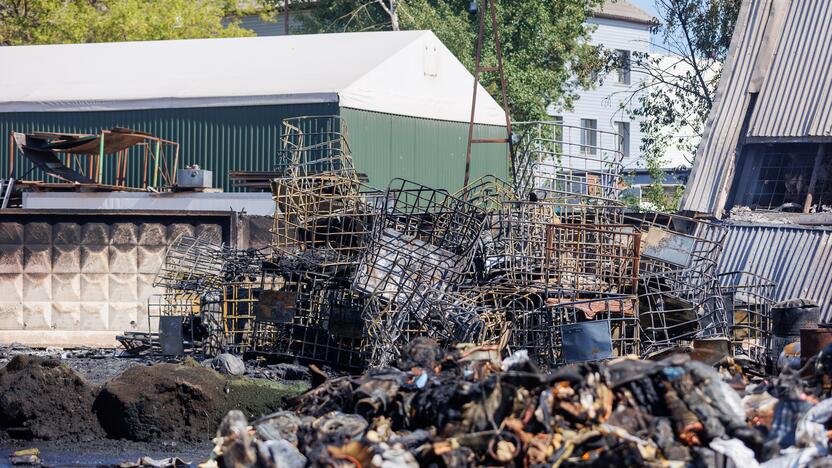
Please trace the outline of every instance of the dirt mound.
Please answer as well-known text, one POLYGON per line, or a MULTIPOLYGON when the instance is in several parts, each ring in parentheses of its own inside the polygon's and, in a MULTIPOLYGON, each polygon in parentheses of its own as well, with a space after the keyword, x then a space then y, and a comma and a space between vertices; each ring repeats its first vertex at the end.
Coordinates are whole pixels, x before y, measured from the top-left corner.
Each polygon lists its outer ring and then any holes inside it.
POLYGON ((158 364, 152 366, 134 367, 107 383, 101 390, 94 407, 101 425, 110 437, 141 441, 165 440, 186 441, 208 440, 225 413, 224 394, 226 380, 219 374, 209 369, 171 364, 158 364))
POLYGON ((79 375, 56 359, 22 355, 17 355, 0 372, 0 429, 13 438, 23 439, 66 440, 90 440, 102 437, 103 433, 92 410, 95 399, 95 390, 82 379, 79 375))

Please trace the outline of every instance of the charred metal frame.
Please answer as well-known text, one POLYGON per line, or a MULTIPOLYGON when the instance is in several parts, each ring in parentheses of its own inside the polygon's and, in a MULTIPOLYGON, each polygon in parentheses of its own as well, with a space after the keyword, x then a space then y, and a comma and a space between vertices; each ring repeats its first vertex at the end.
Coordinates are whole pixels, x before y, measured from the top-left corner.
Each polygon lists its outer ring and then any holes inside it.
POLYGON ((720 288, 728 313, 733 351, 736 360, 750 361, 759 373, 763 373, 771 358, 772 327, 771 308, 774 302, 773 297, 775 282, 756 274, 745 271, 733 271, 719 274, 720 288))
POLYGON ((639 287, 640 315, 644 352, 648 354, 679 346, 691 346, 694 340, 705 339, 728 339, 729 334, 727 318, 716 275, 716 268, 727 229, 722 226, 705 220, 667 214, 645 213, 638 217, 628 217, 627 221, 639 227, 642 235, 639 287))

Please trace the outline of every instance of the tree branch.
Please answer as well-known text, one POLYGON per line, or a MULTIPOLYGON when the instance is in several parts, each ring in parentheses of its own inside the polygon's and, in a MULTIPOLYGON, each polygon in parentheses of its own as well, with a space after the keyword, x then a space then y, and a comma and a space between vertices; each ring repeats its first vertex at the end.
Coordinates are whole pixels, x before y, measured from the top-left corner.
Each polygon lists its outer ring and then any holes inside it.
POLYGON ((700 70, 693 44, 690 37, 687 20, 682 13, 681 10, 677 10, 680 23, 691 59, 691 64, 701 86, 704 97, 708 103, 708 107, 711 108, 713 104, 709 89, 700 70))

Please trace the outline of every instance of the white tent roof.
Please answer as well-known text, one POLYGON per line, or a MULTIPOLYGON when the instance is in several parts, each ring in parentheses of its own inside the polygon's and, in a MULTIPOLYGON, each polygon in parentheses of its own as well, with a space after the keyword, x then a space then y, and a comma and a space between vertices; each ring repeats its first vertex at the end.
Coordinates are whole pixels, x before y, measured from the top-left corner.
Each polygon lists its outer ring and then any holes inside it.
MULTIPOLYGON (((400 32, 369 32, 244 38, 0 47, 0 58, 4 71, 0 76, 0 112, 87 111, 279 104, 321 102, 339 102, 341 106, 402 115, 465 122, 470 118, 473 77, 431 31, 404 31, 400 32)), ((504 116, 498 103, 480 85, 478 93, 476 122, 504 126, 504 116)))

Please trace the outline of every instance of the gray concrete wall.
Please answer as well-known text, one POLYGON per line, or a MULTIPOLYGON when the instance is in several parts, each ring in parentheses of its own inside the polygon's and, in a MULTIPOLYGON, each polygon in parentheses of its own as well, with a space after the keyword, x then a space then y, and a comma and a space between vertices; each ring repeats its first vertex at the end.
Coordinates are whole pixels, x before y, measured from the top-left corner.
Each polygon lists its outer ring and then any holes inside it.
POLYGON ((192 222, 102 222, 79 215, 76 222, 66 222, 66 215, 57 223, 48 219, 35 221, 0 219, 0 343, 17 342, 33 346, 108 346, 114 344, 114 337, 124 331, 147 330, 147 299, 156 292, 151 283, 164 257, 167 245, 182 234, 193 235, 203 234, 213 236, 218 242, 223 240, 223 230, 219 224, 204 223, 196 219, 192 222))

